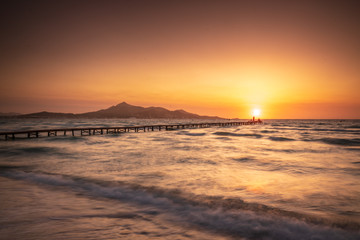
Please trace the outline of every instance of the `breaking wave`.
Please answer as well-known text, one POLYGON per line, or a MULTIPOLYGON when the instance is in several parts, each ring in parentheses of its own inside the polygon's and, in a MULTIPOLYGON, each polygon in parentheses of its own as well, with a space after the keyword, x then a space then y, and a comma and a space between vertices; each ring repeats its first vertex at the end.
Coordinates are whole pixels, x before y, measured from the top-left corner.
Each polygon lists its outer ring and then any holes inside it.
POLYGON ((67 188, 73 191, 79 191, 93 197, 109 198, 134 204, 142 208, 151 207, 152 214, 161 216, 166 220, 176 224, 193 225, 199 228, 235 237, 241 237, 251 239, 349 239, 358 239, 359 235, 358 231, 359 225, 355 223, 330 222, 326 220, 294 212, 287 211, 260 204, 246 202, 239 198, 226 198, 219 196, 210 196, 189 194, 176 189, 164 189, 153 186, 149 187, 125 182, 112 182, 61 175, 19 171, 15 169, 5 168, 0 171, 1 176, 30 182, 42 185, 55 187, 60 186, 60 190, 67 188))

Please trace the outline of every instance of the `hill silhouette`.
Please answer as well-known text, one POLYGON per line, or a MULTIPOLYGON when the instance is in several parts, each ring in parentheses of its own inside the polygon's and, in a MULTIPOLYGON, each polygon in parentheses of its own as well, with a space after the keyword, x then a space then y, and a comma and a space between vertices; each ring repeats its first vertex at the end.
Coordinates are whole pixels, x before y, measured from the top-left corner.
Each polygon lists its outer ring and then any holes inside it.
POLYGON ((104 109, 92 112, 83 113, 79 114, 68 113, 64 113, 46 112, 46 111, 35 113, 19 115, 18 117, 25 118, 130 118, 153 119, 221 119, 220 117, 212 116, 202 116, 192 113, 187 112, 183 110, 177 110, 173 111, 160 107, 143 107, 131 105, 125 102, 120 103, 120 104, 104 109))

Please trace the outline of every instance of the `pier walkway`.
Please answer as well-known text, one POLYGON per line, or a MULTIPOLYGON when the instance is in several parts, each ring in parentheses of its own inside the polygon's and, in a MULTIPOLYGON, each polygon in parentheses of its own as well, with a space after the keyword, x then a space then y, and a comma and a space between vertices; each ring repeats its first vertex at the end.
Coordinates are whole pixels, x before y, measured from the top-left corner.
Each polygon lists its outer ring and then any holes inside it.
POLYGON ((154 125, 132 126, 108 127, 97 127, 75 128, 53 129, 31 130, 18 131, 0 132, 0 139, 5 140, 9 140, 29 138, 33 138, 57 136, 80 136, 93 135, 112 134, 129 132, 152 131, 172 130, 183 129, 200 128, 204 128, 216 126, 233 126, 246 125, 261 124, 261 121, 253 121, 243 122, 233 121, 231 122, 221 122, 199 123, 177 124, 154 125))

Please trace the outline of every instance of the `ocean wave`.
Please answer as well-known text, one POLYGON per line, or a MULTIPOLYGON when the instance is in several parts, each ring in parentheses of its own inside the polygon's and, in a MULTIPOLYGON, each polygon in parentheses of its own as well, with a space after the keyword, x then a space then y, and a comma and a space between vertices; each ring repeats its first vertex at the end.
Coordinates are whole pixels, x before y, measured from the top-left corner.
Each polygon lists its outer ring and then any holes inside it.
POLYGON ((22 165, 6 164, 0 164, 0 172, 2 172, 12 170, 29 170, 33 167, 31 166, 22 165))
POLYGON ((352 139, 334 138, 324 138, 317 140, 327 144, 337 145, 348 146, 360 146, 360 139, 358 138, 352 139))
POLYGON ((231 140, 231 138, 227 137, 216 137, 216 139, 223 140, 231 140))
POLYGON ((251 239, 358 239, 359 235, 359 224, 351 222, 344 223, 336 222, 328 222, 324 219, 313 217, 298 213, 283 210, 256 203, 248 203, 239 198, 225 198, 221 196, 210 196, 185 193, 177 189, 165 189, 153 186, 145 186, 123 182, 109 182, 98 180, 52 174, 29 172, 24 172, 16 170, 2 171, 0 175, 6 177, 54 187, 61 186, 60 190, 67 188, 84 193, 91 196, 114 199, 135 204, 140 207, 144 207, 147 212, 151 208, 153 214, 158 215, 167 220, 176 224, 192 225, 202 229, 238 238, 241 237, 251 239))
POLYGON ((81 136, 60 136, 58 137, 51 137, 44 139, 44 141, 51 142, 69 142, 84 141, 87 139, 81 136))
POLYGON ((358 130, 341 129, 327 128, 312 128, 311 131, 320 132, 331 132, 348 133, 360 133, 360 131, 358 130))
POLYGON ((355 151, 360 151, 360 148, 354 147, 350 147, 345 149, 348 149, 346 150, 355 151))
POLYGON ((281 149, 267 148, 263 148, 264 151, 278 152, 289 153, 295 153, 302 152, 306 152, 306 150, 302 150, 288 149, 281 149))
POLYGON ((251 157, 241 157, 239 158, 233 158, 233 160, 240 162, 247 162, 252 161, 255 159, 251 157))
POLYGON ((45 146, 39 147, 32 146, 26 147, 18 147, 14 146, 8 148, 4 151, 3 152, 1 148, 0 151, 0 156, 12 157, 15 156, 23 156, 24 154, 28 156, 40 156, 44 155, 44 154, 49 156, 51 155, 55 155, 63 157, 66 156, 70 156, 71 154, 67 152, 62 148, 50 147, 45 146))
POLYGON ((263 130, 259 132, 263 133, 277 133, 280 131, 270 130, 263 130))
POLYGON ((151 140, 151 141, 155 141, 158 142, 156 141, 163 142, 169 142, 173 140, 172 138, 160 136, 153 136, 151 140))
POLYGON ((87 141, 86 144, 87 145, 91 145, 106 144, 111 143, 111 141, 102 140, 98 139, 100 140, 95 140, 91 139, 91 141, 87 141))
POLYGON ((181 158, 176 161, 178 163, 180 163, 193 164, 198 162, 201 161, 199 158, 187 157, 185 158, 181 158))
POLYGON ((203 136, 207 134, 205 133, 197 133, 185 131, 180 131, 182 132, 178 132, 177 135, 181 135, 192 136, 203 136))
MULTIPOLYGON (((283 162, 274 160, 259 160, 255 158, 243 158, 238 159, 234 158, 232 159, 236 161, 249 163, 257 167, 255 168, 263 171, 280 172, 281 172, 289 174, 302 175, 307 174, 322 173, 325 171, 335 171, 339 169, 336 169, 330 168, 314 167, 305 166, 300 164, 288 163, 284 164, 283 162)), ((346 171, 351 174, 355 173, 356 171, 349 168, 343 168, 340 170, 346 171)))
POLYGON ((190 157, 186 158, 181 158, 176 161, 177 163, 184 164, 182 163, 189 164, 204 164, 217 165, 217 162, 210 160, 202 160, 201 158, 197 158, 190 157))
POLYGON ((288 138, 284 137, 278 137, 270 136, 269 139, 273 141, 294 141, 295 139, 288 138))
POLYGON ((16 149, 25 153, 36 153, 34 154, 38 153, 40 154, 56 152, 58 151, 57 148, 49 147, 25 147, 21 148, 18 148, 16 149))
POLYGON ((311 128, 311 126, 309 125, 298 125, 298 127, 303 128, 311 128))
POLYGON ((262 135, 260 134, 242 134, 227 132, 215 132, 212 134, 222 136, 228 136, 243 137, 249 137, 262 138, 262 135))

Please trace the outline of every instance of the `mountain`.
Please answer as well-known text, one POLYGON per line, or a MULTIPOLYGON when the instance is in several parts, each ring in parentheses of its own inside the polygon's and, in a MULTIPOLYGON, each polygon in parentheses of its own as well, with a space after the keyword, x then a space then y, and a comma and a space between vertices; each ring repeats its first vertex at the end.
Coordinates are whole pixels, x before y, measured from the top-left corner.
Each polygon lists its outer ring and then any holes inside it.
POLYGON ((67 113, 63 113, 41 112, 22 115, 17 116, 23 118, 129 118, 152 119, 210 119, 222 119, 218 117, 202 116, 184 111, 185 110, 179 110, 171 111, 164 108, 158 107, 148 107, 146 108, 138 106, 134 106, 126 103, 127 102, 123 102, 117 105, 109 107, 109 108, 96 111, 79 114, 67 113))
POLYGON ((7 112, 3 113, 5 112, 0 112, 0 117, 11 117, 21 115, 20 113, 12 112, 7 112))
POLYGON ((78 114, 79 117, 88 118, 131 118, 152 119, 156 118, 175 119, 218 119, 218 117, 214 117, 202 116, 184 111, 185 110, 179 110, 171 111, 164 108, 158 107, 150 107, 146 108, 138 106, 134 106, 126 103, 127 102, 123 102, 115 106, 105 109, 93 112, 84 113, 82 114, 78 114))
POLYGON ((60 113, 48 112, 44 111, 42 112, 27 114, 19 115, 16 117, 25 118, 76 118, 76 114, 70 113, 60 113))

